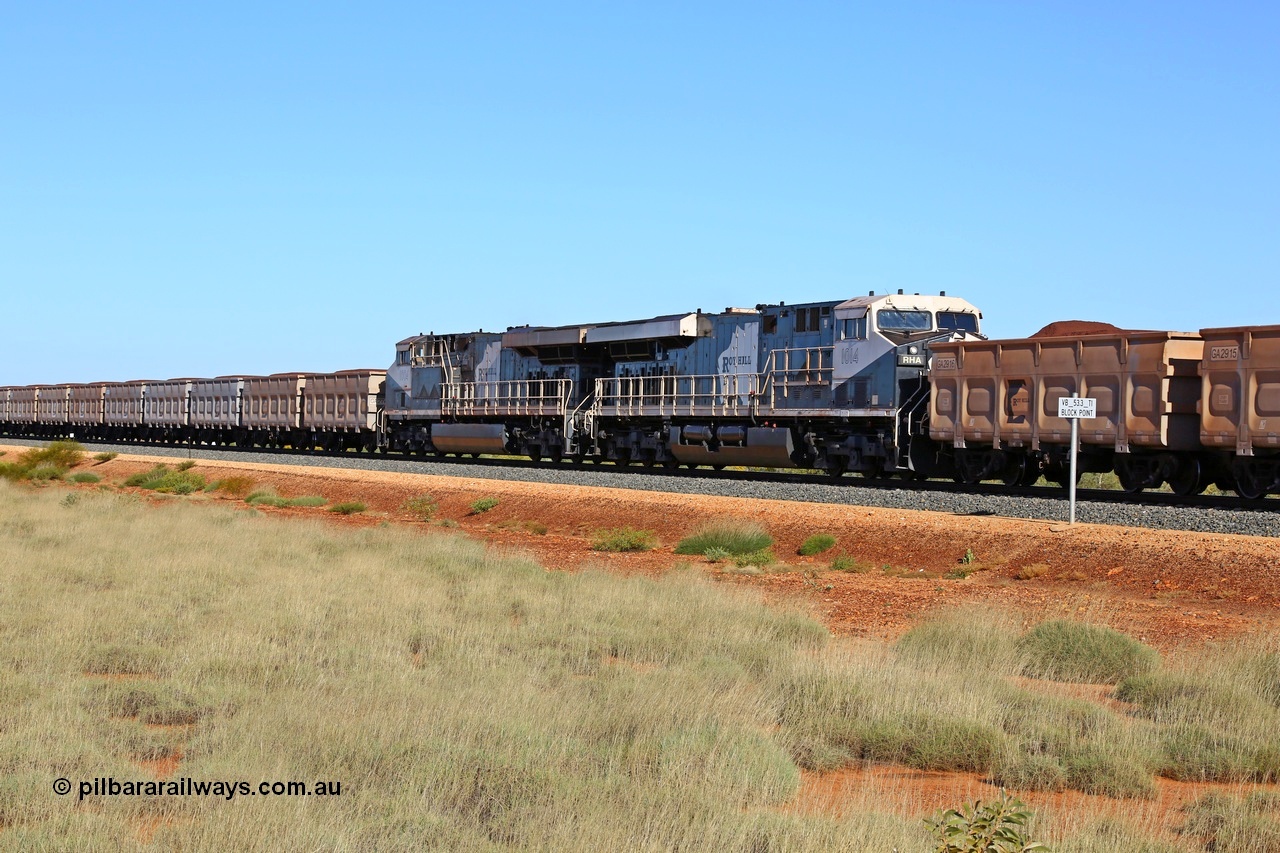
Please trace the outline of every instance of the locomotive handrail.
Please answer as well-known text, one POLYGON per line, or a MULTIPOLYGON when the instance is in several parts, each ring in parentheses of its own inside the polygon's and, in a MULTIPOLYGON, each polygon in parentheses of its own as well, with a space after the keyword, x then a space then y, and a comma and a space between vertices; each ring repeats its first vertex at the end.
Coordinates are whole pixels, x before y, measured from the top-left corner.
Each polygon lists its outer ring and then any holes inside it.
POLYGON ((523 379, 479 382, 445 383, 440 386, 442 414, 453 416, 513 415, 518 416, 553 416, 562 417, 569 411, 569 403, 573 382, 568 379, 523 379))
POLYGON ((776 408, 780 391, 783 399, 789 397, 792 391, 822 387, 830 388, 834 372, 834 346, 771 349, 763 372, 769 407, 776 408))
POLYGON ((711 416, 752 417, 755 413, 760 383, 758 374, 711 374, 686 376, 640 376, 601 378, 596 380, 594 410, 595 417, 664 417, 679 416, 696 417, 711 416))

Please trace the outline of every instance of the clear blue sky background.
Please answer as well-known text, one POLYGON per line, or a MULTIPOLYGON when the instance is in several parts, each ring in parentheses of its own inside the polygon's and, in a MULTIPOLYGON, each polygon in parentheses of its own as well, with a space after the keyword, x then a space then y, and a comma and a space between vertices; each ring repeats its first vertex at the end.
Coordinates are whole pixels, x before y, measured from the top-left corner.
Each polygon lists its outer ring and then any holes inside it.
POLYGON ((840 298, 899 288, 964 295, 983 309, 991 336, 1024 336, 1053 320, 1079 317, 1146 329, 1280 322, 1280 7, 1273 3, 731 3, 7 3, 0 29, 0 384, 387 366, 395 341, 412 333, 630 318, 700 308, 840 298))

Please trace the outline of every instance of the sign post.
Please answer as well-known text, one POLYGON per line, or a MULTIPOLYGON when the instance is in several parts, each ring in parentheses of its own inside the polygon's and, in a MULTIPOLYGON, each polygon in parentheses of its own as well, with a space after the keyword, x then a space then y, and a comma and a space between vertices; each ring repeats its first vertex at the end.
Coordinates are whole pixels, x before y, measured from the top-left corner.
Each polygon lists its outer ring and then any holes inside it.
POLYGON ((1061 397, 1058 401, 1058 417, 1071 419, 1071 435, 1069 485, 1069 524, 1074 526, 1076 517, 1076 497, 1078 440, 1079 420, 1083 418, 1096 418, 1097 398, 1061 397))

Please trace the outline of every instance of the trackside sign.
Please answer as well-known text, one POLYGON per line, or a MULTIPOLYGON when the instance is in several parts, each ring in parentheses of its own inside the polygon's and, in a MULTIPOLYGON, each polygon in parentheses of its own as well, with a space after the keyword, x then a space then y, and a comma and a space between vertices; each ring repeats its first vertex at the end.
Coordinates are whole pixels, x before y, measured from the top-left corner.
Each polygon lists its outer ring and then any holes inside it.
POLYGON ((1068 419, 1093 418, 1097 416, 1097 398, 1063 397, 1058 399, 1058 417, 1068 419))

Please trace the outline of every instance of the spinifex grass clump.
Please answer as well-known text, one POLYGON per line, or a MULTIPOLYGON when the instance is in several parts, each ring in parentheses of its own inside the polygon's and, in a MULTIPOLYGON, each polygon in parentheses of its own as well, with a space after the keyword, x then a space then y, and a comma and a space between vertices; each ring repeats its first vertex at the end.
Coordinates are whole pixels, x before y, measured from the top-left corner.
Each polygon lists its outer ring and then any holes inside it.
POLYGON ((1105 626, 1065 620, 1053 620, 1039 624, 1018 641, 1019 651, 1026 658, 1027 675, 1065 681, 1112 683, 1128 676, 1150 672, 1159 666, 1160 658, 1155 650, 1126 635, 1105 626))
POLYGON ((470 506, 471 514, 483 514, 498 506, 501 501, 495 497, 485 497, 476 500, 470 506))
POLYGON ((1234 797, 1218 792, 1211 793, 1182 808, 1187 820, 1180 830, 1181 834, 1199 840, 1206 850, 1248 853, 1269 853, 1280 849, 1280 795, 1270 791, 1258 791, 1242 797, 1234 797))
POLYGON ((406 512, 425 522, 432 519, 439 509, 438 501, 432 495, 420 495, 406 501, 402 508, 406 512))
POLYGON ((236 475, 219 480, 210 485, 213 490, 227 495, 231 497, 244 497, 250 494, 256 481, 246 476, 236 475))
POLYGON ((55 441, 44 447, 31 449, 24 452, 13 462, 0 462, 0 479, 15 481, 30 480, 36 482, 63 479, 70 469, 83 461, 84 449, 79 443, 72 441, 55 441))
POLYGON ((627 527, 597 531, 593 538, 592 550, 604 552, 625 552, 648 551, 657 546, 657 538, 654 532, 627 527))
POLYGON ((829 550, 835 546, 837 542, 836 538, 829 534, 815 534, 806 538, 799 548, 798 553, 802 556, 813 556, 829 550))
POLYGON ((148 471, 135 474, 126 479, 122 485, 129 487, 136 487, 156 492, 186 495, 204 489, 207 483, 203 476, 190 470, 172 470, 161 462, 148 471))
POLYGON ((23 453, 20 458, 23 464, 33 468, 38 466, 45 465, 65 471, 82 462, 85 454, 84 447, 77 442, 73 441, 62 440, 53 442, 42 448, 34 448, 23 453))
POLYGON ((259 506, 268 506, 280 508, 301 506, 306 507, 315 507, 324 506, 329 500, 321 496, 301 496, 288 498, 280 496, 269 490, 261 490, 249 494, 245 499, 250 505, 259 506))
POLYGON ((772 544, 772 537, 757 523, 748 521, 730 520, 719 520, 705 525, 678 543, 675 549, 675 554, 690 555, 704 555, 708 549, 719 549, 732 556, 744 555, 762 552, 772 544))
POLYGON ((1115 697, 1139 705, 1139 714, 1159 725, 1163 759, 1162 774, 1178 779, 1229 782, 1280 782, 1280 746, 1274 733, 1280 729, 1280 680, 1275 652, 1255 642, 1224 649, 1210 649, 1201 660, 1181 661, 1178 667, 1126 678, 1116 687, 1115 697))
POLYGON ((329 511, 335 513, 343 515, 351 515, 364 512, 367 508, 365 503, 358 501, 348 501, 346 502, 341 502, 329 507, 329 511))

